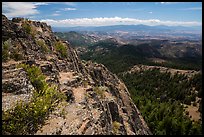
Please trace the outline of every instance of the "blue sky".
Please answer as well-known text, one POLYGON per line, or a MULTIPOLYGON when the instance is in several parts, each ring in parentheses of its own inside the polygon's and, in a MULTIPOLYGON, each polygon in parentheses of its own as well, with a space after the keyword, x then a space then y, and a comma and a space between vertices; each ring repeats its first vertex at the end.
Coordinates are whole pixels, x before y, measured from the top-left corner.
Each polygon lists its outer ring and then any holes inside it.
POLYGON ((33 20, 37 20, 45 22, 52 26, 65 26, 69 27, 74 26, 95 26, 118 25, 132 25, 137 24, 152 25, 167 25, 172 26, 176 25, 187 26, 202 26, 202 2, 3 2, 2 7, 2 11, 8 18, 19 17, 23 17, 28 18, 33 20))

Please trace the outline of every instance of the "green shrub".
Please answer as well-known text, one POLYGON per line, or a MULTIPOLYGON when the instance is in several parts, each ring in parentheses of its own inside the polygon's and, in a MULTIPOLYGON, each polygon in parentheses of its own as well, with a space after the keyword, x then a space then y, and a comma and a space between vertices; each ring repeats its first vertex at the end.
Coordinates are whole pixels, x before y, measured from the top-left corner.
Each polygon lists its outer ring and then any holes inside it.
POLYGON ((31 25, 31 22, 27 20, 22 24, 22 26, 25 30, 27 34, 30 34, 34 39, 34 37, 37 32, 31 25))
POLYGON ((43 40, 39 40, 35 42, 40 46, 40 47, 42 51, 42 52, 46 53, 51 51, 50 50, 46 44, 43 40))
POLYGON ((16 49, 12 48, 11 52, 9 52, 9 48, 13 45, 12 44, 10 40, 6 40, 8 41, 2 42, 2 60, 5 61, 6 61, 10 58, 16 60, 14 61, 22 60, 24 58, 22 54, 20 53, 19 53, 18 49, 16 49))
MULTIPOLYGON (((47 112, 48 114, 48 109, 51 109, 50 100, 49 102, 45 102, 45 98, 42 99, 39 97, 32 101, 32 103, 26 104, 19 103, 14 109, 3 113, 2 122, 3 120, 3 130, 4 132, 8 132, 12 134, 25 134, 29 133, 30 134, 34 133, 37 129, 39 124, 43 122, 47 112)), ((46 101, 48 100, 47 98, 46 101)))
POLYGON ((2 61, 4 61, 4 62, 8 60, 9 58, 9 48, 11 44, 9 40, 8 40, 4 42, 2 40, 2 61))
POLYGON ((22 26, 25 30, 27 34, 31 34, 32 30, 31 26, 26 22, 25 21, 22 25, 22 26))
POLYGON ((58 53, 59 53, 61 58, 65 58, 68 57, 67 48, 62 42, 56 42, 55 44, 55 48, 58 53))
POLYGON ((6 133, 15 134, 19 134, 23 135, 28 134, 33 134, 38 130, 39 126, 43 124, 45 120, 51 111, 56 107, 57 103, 63 99, 65 99, 63 94, 57 91, 57 87, 53 86, 49 86, 45 81, 45 76, 44 76, 39 68, 35 66, 30 66, 23 64, 22 64, 17 67, 22 67, 27 71, 29 78, 30 79, 32 83, 36 83, 34 82, 38 81, 40 82, 37 84, 32 84, 34 85, 35 89, 34 93, 30 102, 26 104, 21 102, 16 105, 14 109, 11 109, 6 111, 2 113, 2 124, 3 122, 2 128, 3 134, 8 134, 6 133))
POLYGON ((38 93, 40 94, 44 94, 45 89, 47 89, 49 85, 47 84, 45 80, 45 76, 42 73, 39 67, 35 66, 30 67, 30 66, 23 64, 21 64, 17 67, 21 67, 25 69, 28 74, 30 80, 32 84, 35 88, 38 93))
POLYGON ((101 86, 98 86, 94 87, 93 91, 95 91, 95 93, 103 99, 104 97, 105 99, 104 91, 105 93, 105 87, 101 86))
POLYGON ((112 123, 113 129, 113 133, 116 134, 118 133, 121 125, 119 122, 115 121, 112 123))

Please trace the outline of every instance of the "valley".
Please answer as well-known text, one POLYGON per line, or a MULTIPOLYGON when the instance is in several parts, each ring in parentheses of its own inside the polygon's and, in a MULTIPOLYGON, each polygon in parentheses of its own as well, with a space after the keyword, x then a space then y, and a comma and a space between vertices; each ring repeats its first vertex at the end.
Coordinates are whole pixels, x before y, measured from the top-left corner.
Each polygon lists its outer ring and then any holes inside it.
POLYGON ((55 32, 56 35, 69 41, 75 45, 74 47, 81 58, 87 61, 91 60, 95 62, 104 64, 110 71, 117 74, 117 76, 123 80, 127 87, 135 104, 138 106, 141 113, 153 133, 157 135, 197 134, 201 133, 202 113, 202 96, 201 98, 202 86, 202 41, 196 33, 191 35, 183 33, 176 37, 175 33, 170 32, 165 35, 152 35, 150 36, 141 34, 141 35, 133 31, 118 31, 120 30, 112 32, 100 31, 79 31, 75 32, 75 41, 71 34, 72 32, 55 32), (80 46, 74 44, 78 40, 82 39, 80 46))

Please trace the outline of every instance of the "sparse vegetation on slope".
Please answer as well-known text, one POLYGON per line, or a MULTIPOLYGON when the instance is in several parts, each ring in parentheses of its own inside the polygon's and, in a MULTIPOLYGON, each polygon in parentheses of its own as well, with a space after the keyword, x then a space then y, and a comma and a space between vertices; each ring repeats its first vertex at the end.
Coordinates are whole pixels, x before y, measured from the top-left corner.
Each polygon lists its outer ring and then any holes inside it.
POLYGON ((40 46, 40 50, 41 49, 43 53, 47 53, 50 52, 50 48, 49 50, 48 45, 47 46, 44 40, 39 40, 35 42, 40 46))
POLYGON ((14 48, 13 44, 12 46, 12 41, 13 40, 9 39, 6 41, 2 42, 2 61, 5 62, 10 59, 14 59, 16 61, 22 60, 24 58, 22 54, 20 53, 18 48, 14 48), (11 49, 13 50, 10 50, 11 49))
POLYGON ((9 50, 10 44, 11 44, 9 40, 8 40, 4 42, 2 40, 2 61, 4 62, 8 60, 9 58, 9 50))
POLYGON ((27 20, 25 20, 22 25, 22 26, 25 30, 25 32, 29 35, 31 35, 34 39, 34 37, 37 32, 36 31, 30 24, 31 21, 27 20))
POLYGON ((113 128, 113 133, 116 134, 117 134, 120 128, 120 123, 116 121, 115 120, 112 124, 113 128))
POLYGON ((66 58, 68 56, 67 52, 67 48, 63 43, 59 41, 60 42, 56 42, 55 44, 55 48, 56 50, 59 54, 61 58, 66 58))
POLYGON ((105 89, 105 87, 101 86, 95 86, 97 87, 93 87, 95 88, 93 89, 97 95, 103 99, 104 97, 105 99, 105 93, 104 95, 105 89))
POLYGON ((41 124, 43 124, 43 123, 48 115, 53 109, 60 100, 64 99, 63 94, 62 94, 58 92, 56 87, 54 86, 49 85, 45 82, 45 78, 41 71, 38 67, 34 66, 30 66, 23 64, 18 67, 20 67, 24 68, 28 75, 31 82, 35 88, 34 92, 33 90, 33 95, 32 100, 28 103, 27 104, 20 102, 16 105, 14 109, 10 110, 10 109, 5 112, 2 113, 2 130, 3 134, 10 134, 14 135, 18 134, 19 135, 32 134, 36 132, 41 124))

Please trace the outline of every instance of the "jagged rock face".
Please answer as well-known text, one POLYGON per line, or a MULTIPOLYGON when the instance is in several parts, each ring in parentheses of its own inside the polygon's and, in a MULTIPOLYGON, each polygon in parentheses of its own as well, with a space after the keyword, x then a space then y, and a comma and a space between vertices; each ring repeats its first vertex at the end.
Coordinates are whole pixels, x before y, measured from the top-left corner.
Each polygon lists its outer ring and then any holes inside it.
POLYGON ((26 72, 20 68, 17 69, 17 64, 22 63, 39 66, 46 77, 47 82, 57 85, 59 92, 63 92, 67 99, 59 103, 55 110, 51 112, 44 124, 35 134, 50 134, 73 135, 78 135, 82 134, 93 135, 97 134, 106 135, 111 135, 115 134, 122 135, 147 135, 151 134, 149 129, 136 106, 134 104, 130 97, 128 90, 122 81, 118 79, 116 75, 107 70, 108 69, 101 64, 97 64, 90 62, 82 62, 78 57, 76 51, 71 48, 67 42, 63 42, 67 47, 67 51, 68 55, 65 59, 61 59, 55 51, 53 47, 55 42, 62 41, 52 34, 51 27, 44 23, 32 21, 28 21, 29 25, 32 26, 36 33, 33 36, 26 33, 26 32, 21 25, 25 20, 21 18, 16 18, 9 20, 4 16, 2 14, 2 22, 3 42, 9 39, 11 40, 11 49, 14 49, 16 42, 24 57, 21 61, 15 61, 11 59, 3 63, 2 92, 3 92, 2 101, 2 111, 14 107, 16 101, 21 100, 25 102, 29 102, 29 97, 23 95, 32 95, 33 87, 27 76, 26 72), (48 45, 51 52, 45 54, 41 51, 40 47, 35 41, 39 39, 43 40, 48 45), (13 98, 12 102, 9 98, 13 98))

